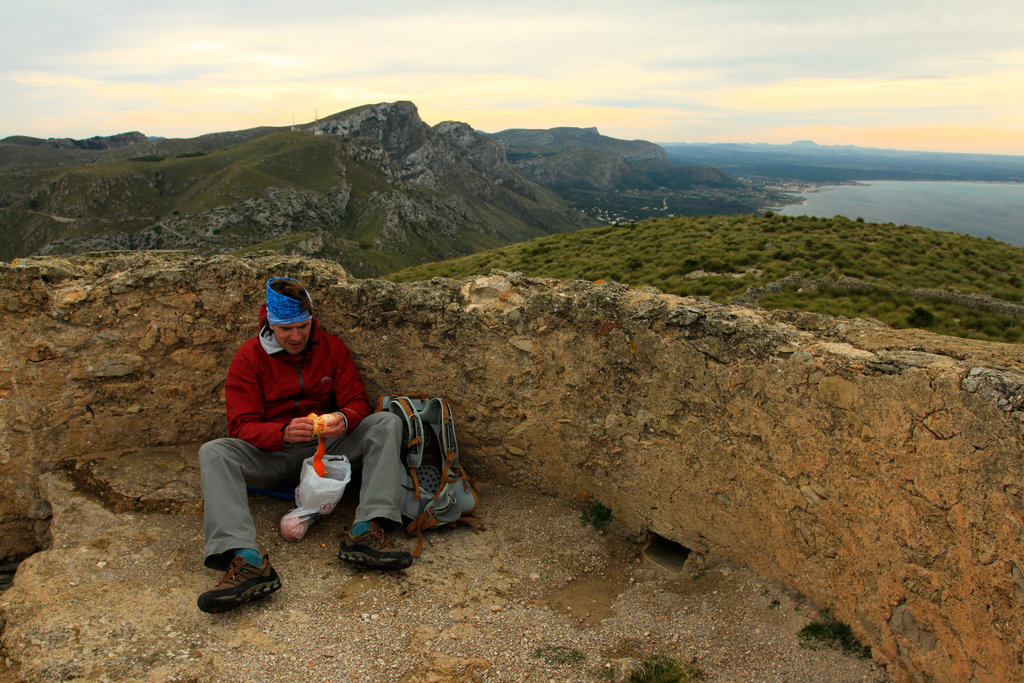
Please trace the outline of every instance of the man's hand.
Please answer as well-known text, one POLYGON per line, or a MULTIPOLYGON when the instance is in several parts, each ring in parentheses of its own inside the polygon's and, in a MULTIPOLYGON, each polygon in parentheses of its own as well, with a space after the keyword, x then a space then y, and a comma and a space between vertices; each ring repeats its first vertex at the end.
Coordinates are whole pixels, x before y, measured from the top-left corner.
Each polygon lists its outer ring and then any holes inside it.
POLYGON ((314 420, 306 416, 294 418, 285 428, 283 434, 283 441, 287 444, 293 444, 312 440, 315 438, 314 431, 314 420))
MULTIPOLYGON (((287 426, 283 433, 283 441, 288 444, 310 441, 316 438, 314 431, 314 419, 308 416, 294 418, 287 426)), ((340 413, 331 413, 323 416, 325 427, 322 433, 323 438, 333 438, 345 434, 347 423, 345 419, 340 413)))
POLYGON ((346 432, 347 421, 343 415, 339 413, 332 413, 323 415, 325 426, 322 436, 325 438, 332 438, 340 436, 346 432))

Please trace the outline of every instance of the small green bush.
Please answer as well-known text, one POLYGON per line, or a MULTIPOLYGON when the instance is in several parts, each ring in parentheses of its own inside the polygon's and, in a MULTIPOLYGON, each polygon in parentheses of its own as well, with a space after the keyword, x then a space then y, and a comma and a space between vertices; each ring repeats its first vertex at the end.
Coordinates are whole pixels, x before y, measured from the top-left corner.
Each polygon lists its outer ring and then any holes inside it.
POLYGON ((630 679, 631 683, 682 683, 705 680, 707 676, 703 671, 688 665, 683 665, 673 658, 662 655, 654 655, 643 660, 638 670, 631 675, 630 679))
POLYGON ((912 327, 927 328, 935 321, 935 315, 929 309, 919 306, 913 308, 912 314, 908 318, 907 322, 912 327))
POLYGON ((583 509, 581 516, 581 522, 586 526, 591 526, 597 529, 604 529, 610 522, 612 518, 612 512, 610 508, 598 502, 594 501, 583 509))
POLYGON ((855 638, 850 627, 846 624, 828 619, 807 623, 798 634, 801 647, 815 651, 819 645, 831 647, 850 655, 870 657, 870 647, 864 646, 855 638))

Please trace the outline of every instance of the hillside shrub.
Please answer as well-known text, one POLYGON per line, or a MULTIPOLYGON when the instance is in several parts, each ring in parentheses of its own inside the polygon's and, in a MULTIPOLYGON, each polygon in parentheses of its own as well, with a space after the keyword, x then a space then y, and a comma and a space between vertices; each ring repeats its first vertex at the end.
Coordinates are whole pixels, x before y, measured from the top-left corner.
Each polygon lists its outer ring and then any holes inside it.
POLYGON ((913 327, 926 328, 930 326, 935 321, 935 315, 928 309, 917 305, 907 320, 909 326, 913 327))

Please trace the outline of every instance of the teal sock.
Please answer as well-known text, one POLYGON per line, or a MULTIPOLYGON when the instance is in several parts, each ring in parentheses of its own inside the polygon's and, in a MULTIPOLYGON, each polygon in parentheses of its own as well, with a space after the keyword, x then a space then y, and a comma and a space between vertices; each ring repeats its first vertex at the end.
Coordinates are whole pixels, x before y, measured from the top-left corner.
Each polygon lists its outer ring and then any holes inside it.
POLYGON ((363 522, 358 522, 353 525, 351 533, 353 537, 356 537, 370 529, 370 521, 365 521, 363 522))
POLYGON ((235 549, 235 557, 241 557, 249 564, 259 567, 263 566, 263 559, 257 550, 246 548, 241 549, 235 549))

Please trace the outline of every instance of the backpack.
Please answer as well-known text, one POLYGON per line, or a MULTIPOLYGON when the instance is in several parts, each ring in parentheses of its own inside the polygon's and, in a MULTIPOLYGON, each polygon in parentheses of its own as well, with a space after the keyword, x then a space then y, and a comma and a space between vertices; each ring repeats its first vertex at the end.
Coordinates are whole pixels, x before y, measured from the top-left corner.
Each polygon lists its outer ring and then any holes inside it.
POLYGON ((412 556, 419 557, 423 546, 422 532, 434 526, 445 525, 455 528, 460 521, 477 527, 480 522, 472 515, 478 502, 478 495, 459 462, 454 420, 449 404, 443 398, 418 395, 406 396, 386 394, 379 399, 377 411, 389 411, 400 416, 404 423, 403 434, 402 461, 406 468, 401 508, 407 534, 418 536, 418 544, 412 556))

